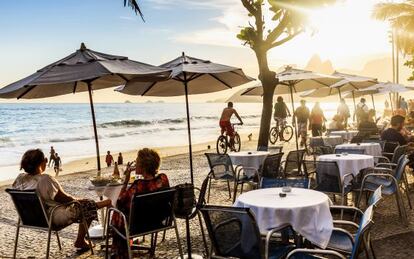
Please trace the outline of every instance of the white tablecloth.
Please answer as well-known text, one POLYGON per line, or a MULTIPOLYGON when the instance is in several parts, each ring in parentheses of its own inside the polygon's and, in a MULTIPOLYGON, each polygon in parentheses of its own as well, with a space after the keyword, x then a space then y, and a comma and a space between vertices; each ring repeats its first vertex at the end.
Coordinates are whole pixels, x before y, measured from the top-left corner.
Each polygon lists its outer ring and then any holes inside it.
POLYGON ((343 144, 336 146, 336 148, 341 149, 360 149, 365 150, 365 154, 367 155, 376 156, 381 156, 382 152, 382 151, 381 147, 379 143, 361 143, 359 144, 353 143, 349 144, 343 144))
MULTIPOLYGON (((322 155, 318 157, 318 161, 336 161, 338 165, 341 177, 341 179, 344 175, 352 173, 355 176, 359 174, 361 170, 370 167, 374 167, 374 157, 369 155, 365 155, 353 154, 343 155, 330 154, 326 155, 322 155)), ((345 184, 349 183, 350 179, 347 178, 345 184)))
POLYGON ((312 147, 312 143, 318 141, 317 139, 318 139, 322 138, 324 146, 330 146, 335 147, 335 146, 343 143, 343 138, 340 136, 324 136, 322 137, 312 137, 311 136, 310 141, 312 147))
POLYGON ((344 131, 333 131, 328 134, 331 136, 340 136, 345 140, 350 140, 359 133, 357 132, 359 131, 353 130, 348 131, 342 130, 344 131))
MULTIPOLYGON (((263 163, 266 158, 270 153, 271 152, 263 151, 242 151, 240 152, 230 152, 229 155, 231 159, 234 166, 238 166, 254 168, 258 170, 263 163)), ((252 170, 244 170, 245 174, 250 177, 254 175, 254 171, 252 170)))
POLYGON ((247 192, 240 195, 233 206, 240 207, 250 208, 255 215, 259 228, 262 234, 267 233, 269 229, 280 227, 286 224, 290 224, 294 230, 313 243, 323 248, 327 247, 333 228, 333 220, 329 209, 331 202, 328 196, 324 193, 308 189, 292 188, 292 191, 283 198, 279 197, 279 193, 281 192, 281 188, 271 188, 267 189, 261 189, 247 192))
POLYGON ((121 184, 116 185, 98 186, 93 186, 89 187, 89 190, 94 190, 99 197, 105 196, 106 198, 110 199, 113 206, 116 206, 116 203, 123 185, 121 184))

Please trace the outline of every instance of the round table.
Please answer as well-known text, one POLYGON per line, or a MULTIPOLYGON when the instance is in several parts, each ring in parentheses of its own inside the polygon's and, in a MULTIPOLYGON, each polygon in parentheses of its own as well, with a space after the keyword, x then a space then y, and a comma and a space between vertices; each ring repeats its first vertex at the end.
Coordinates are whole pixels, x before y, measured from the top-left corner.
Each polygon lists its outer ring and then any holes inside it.
POLYGON ((350 130, 348 131, 342 130, 344 131, 333 131, 328 134, 331 136, 340 136, 345 140, 350 140, 358 134, 358 131, 354 130, 350 130))
POLYGON ((256 170, 259 170, 260 167, 263 163, 266 158, 270 153, 271 152, 265 151, 242 151, 240 152, 230 152, 229 155, 231 159, 233 165, 238 166, 240 166, 244 168, 252 168, 256 169, 255 170, 249 170, 248 169, 244 170, 245 175, 249 177, 252 177, 255 173, 255 171, 256 170))
POLYGON ((310 146, 313 146, 314 143, 316 143, 320 142, 321 137, 323 142, 323 144, 326 146, 336 147, 335 146, 343 143, 343 138, 340 136, 324 136, 320 137, 311 137, 310 140, 310 146))
MULTIPOLYGON (((370 155, 350 154, 346 155, 340 154, 330 154, 326 155, 322 155, 318 157, 318 161, 333 161, 337 162, 337 163, 341 177, 342 178, 347 174, 352 174, 355 176, 359 174, 361 170, 374 166, 374 157, 370 155)), ((347 178, 344 184, 348 184, 351 179, 347 178)))
POLYGON ((292 188, 291 192, 287 193, 286 197, 280 197, 278 193, 282 192, 282 188, 268 188, 255 190, 244 193, 239 196, 234 204, 235 207, 239 207, 250 208, 254 214, 261 233, 264 234, 270 230, 288 224, 290 224, 295 231, 316 245, 326 249, 333 229, 333 220, 330 211, 331 202, 329 198, 326 194, 314 190, 297 188, 292 188))
POLYGON ((379 143, 352 143, 348 144, 345 144, 337 145, 336 148, 341 149, 355 149, 364 150, 366 155, 376 156, 380 156, 382 155, 382 151, 381 146, 379 143))

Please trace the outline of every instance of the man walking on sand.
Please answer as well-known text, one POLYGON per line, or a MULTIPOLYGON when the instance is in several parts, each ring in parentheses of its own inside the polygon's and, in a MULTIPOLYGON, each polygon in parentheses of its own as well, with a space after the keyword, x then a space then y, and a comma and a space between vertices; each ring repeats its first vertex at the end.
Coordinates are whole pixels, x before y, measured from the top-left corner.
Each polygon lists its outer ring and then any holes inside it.
POLYGON ((55 153, 54 155, 53 162, 54 166, 55 176, 56 177, 58 176, 59 172, 61 169, 61 159, 58 154, 59 153, 55 153))
POLYGON ((48 163, 48 167, 50 167, 50 165, 54 159, 55 157, 55 153, 56 153, 53 147, 54 146, 51 146, 50 153, 49 161, 48 163))
POLYGON ((108 168, 109 167, 112 165, 112 164, 114 160, 112 154, 111 156, 110 151, 107 151, 107 154, 105 160, 108 168))
POLYGON ((223 109, 220 120, 219 124, 221 129, 221 134, 224 134, 224 132, 227 132, 227 134, 230 138, 230 145, 231 151, 235 151, 234 146, 234 130, 232 126, 230 121, 233 114, 237 117, 241 124, 243 124, 242 120, 235 109, 233 107, 233 103, 229 101, 227 107, 223 109))

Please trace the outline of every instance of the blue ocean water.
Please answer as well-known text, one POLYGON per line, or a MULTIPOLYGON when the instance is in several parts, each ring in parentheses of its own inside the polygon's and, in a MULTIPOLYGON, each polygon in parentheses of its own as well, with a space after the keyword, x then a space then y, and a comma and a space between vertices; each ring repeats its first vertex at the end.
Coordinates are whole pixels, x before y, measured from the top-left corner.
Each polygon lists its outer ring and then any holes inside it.
MULTIPOLYGON (((20 159, 23 153, 29 148, 41 148, 45 153, 49 152, 50 146, 54 146, 64 163, 78 159, 93 156, 95 152, 91 114, 89 104, 27 104, 16 103, 12 104, 0 104, 0 181, 10 178, 10 174, 2 174, 2 168, 13 168, 17 172, 20 159)), ((95 104, 95 108, 101 154, 109 150, 115 152, 138 149, 144 147, 159 147, 184 145, 188 144, 185 108, 185 103, 126 103, 124 104, 95 104)), ((218 125, 219 116, 225 104, 219 103, 191 103, 190 108, 192 135, 193 143, 201 143, 215 140, 220 132, 218 125)), ((262 106, 260 103, 236 103, 235 107, 243 119, 245 124, 237 129, 240 133, 247 133, 254 132, 259 129, 262 106)), ((323 103, 328 118, 333 114, 336 104, 323 103)))

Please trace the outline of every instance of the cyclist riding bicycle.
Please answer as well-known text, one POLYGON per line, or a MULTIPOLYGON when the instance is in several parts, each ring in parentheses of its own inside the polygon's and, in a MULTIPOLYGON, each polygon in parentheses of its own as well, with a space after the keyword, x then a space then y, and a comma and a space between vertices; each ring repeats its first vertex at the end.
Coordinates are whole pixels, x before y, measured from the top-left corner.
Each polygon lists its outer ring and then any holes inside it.
POLYGON ((221 134, 224 134, 224 132, 227 132, 227 134, 230 138, 230 142, 231 150, 234 151, 234 131, 232 126, 230 120, 233 114, 237 117, 241 124, 242 126, 243 122, 237 112, 233 107, 233 103, 229 102, 226 108, 223 109, 220 120, 219 124, 221 129, 221 134))
MULTIPOLYGON (((290 112, 286 104, 281 96, 280 95, 277 99, 277 101, 274 106, 274 119, 279 127, 279 129, 283 129, 285 127, 286 123, 286 118, 291 116, 290 112)), ((280 137, 282 141, 283 140, 283 136, 282 133, 280 137)))

